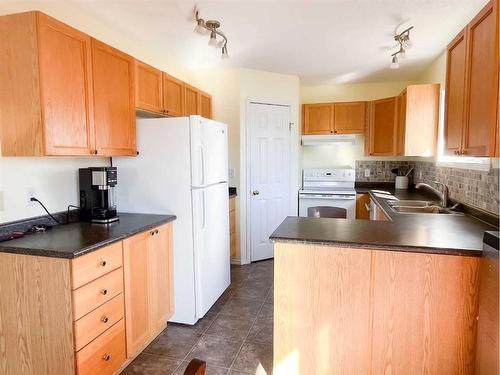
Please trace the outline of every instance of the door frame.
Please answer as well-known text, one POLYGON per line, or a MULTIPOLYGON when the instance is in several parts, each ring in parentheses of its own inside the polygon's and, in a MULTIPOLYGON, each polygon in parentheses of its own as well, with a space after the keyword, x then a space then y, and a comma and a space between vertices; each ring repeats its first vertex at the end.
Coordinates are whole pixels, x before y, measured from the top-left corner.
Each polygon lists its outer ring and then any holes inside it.
MULTIPOLYGON (((292 156, 292 149, 294 145, 293 128, 297 126, 292 120, 292 103, 286 101, 282 101, 267 99, 247 98, 245 112, 245 184, 244 188, 246 207, 245 220, 246 218, 245 232, 245 243, 246 247, 245 256, 245 263, 248 264, 252 262, 251 245, 251 198, 250 194, 251 186, 250 160, 251 148, 251 136, 249 120, 250 118, 250 104, 257 104, 288 107, 290 123, 292 128, 289 133, 290 156, 292 156)), ((292 188, 293 184, 292 180, 294 177, 293 169, 298 169, 298 158, 291 158, 288 186, 289 194, 289 211, 291 212, 292 208, 291 204, 292 196, 292 188)))

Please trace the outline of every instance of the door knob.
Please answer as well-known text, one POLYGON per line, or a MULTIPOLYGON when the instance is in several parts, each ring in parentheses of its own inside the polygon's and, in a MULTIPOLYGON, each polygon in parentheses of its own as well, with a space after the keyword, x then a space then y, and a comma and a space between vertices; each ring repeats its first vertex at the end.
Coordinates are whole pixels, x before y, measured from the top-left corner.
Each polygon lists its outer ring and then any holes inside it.
POLYGON ((256 196, 260 194, 261 193, 257 190, 254 190, 252 193, 252 195, 256 196))

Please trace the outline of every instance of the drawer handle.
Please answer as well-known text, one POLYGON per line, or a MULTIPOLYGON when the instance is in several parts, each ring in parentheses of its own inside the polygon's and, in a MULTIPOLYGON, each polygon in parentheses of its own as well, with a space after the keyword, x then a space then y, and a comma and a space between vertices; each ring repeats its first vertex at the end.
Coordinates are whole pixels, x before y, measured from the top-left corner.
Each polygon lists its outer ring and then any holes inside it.
POLYGON ((101 292, 102 295, 106 295, 108 293, 107 289, 102 289, 101 292))
POLYGON ((111 358, 112 357, 108 354, 104 354, 106 355, 103 355, 102 359, 105 361, 109 361, 111 358))
POLYGON ((103 260, 99 262, 99 265, 103 267, 105 267, 107 263, 105 260, 103 260))
POLYGON ((103 323, 107 323, 109 320, 110 319, 106 316, 102 316, 101 319, 101 320, 103 323))

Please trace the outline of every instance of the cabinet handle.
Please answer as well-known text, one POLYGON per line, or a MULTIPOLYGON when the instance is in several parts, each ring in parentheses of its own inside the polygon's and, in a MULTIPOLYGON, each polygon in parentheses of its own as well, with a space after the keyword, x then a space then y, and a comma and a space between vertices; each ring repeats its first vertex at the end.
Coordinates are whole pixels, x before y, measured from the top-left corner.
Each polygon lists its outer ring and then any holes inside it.
POLYGON ((106 355, 103 355, 102 359, 105 361, 109 361, 111 358, 112 357, 108 354, 104 354, 106 355))
POLYGON ((101 292, 102 295, 106 295, 108 291, 106 290, 108 289, 102 289, 101 292))
POLYGON ((155 232, 153 231, 151 231, 150 234, 152 236, 154 236, 155 232))
POLYGON ((99 265, 103 267, 105 267, 107 263, 105 260, 103 260, 99 262, 99 265))
POLYGON ((139 151, 136 151, 136 155, 139 155, 140 154, 139 151))
POLYGON ((159 232, 157 228, 155 231, 155 234, 158 234, 159 232))
POLYGON ((101 317, 101 322, 106 323, 109 321, 108 317, 104 315, 104 316, 101 317))

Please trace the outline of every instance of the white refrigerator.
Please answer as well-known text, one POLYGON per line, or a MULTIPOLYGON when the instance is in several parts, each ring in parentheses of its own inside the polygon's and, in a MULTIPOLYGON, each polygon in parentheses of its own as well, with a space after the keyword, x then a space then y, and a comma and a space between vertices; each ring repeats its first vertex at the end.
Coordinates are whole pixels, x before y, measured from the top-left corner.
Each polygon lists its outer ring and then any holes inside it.
POLYGON ((197 116, 188 117, 147 119, 137 119, 137 142, 139 154, 137 157, 113 157, 113 163, 117 168, 118 180, 116 194, 118 211, 125 212, 167 214, 174 214, 178 217, 173 226, 174 260, 174 290, 175 312, 170 321, 192 325, 205 314, 230 284, 229 215, 228 184, 228 154, 227 125, 197 116))

